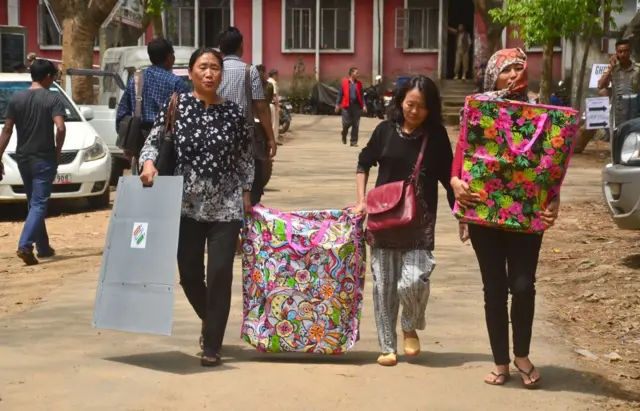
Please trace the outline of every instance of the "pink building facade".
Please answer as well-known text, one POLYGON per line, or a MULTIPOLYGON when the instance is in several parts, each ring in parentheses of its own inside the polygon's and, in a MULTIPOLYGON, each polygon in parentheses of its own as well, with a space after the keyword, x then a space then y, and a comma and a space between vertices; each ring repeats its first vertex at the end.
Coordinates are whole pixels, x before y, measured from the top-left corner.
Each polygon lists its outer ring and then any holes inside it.
MULTIPOLYGON (((244 60, 279 70, 282 83, 290 82, 296 67, 304 67, 303 76, 329 81, 344 77, 350 67, 357 67, 366 83, 379 74, 391 81, 399 76, 423 74, 439 79, 452 78, 455 55, 455 36, 449 34, 448 28, 463 24, 468 32, 473 33, 476 42, 482 42, 481 22, 475 13, 472 0, 169 0, 171 6, 164 16, 165 33, 174 45, 189 46, 204 45, 215 46, 215 36, 224 26, 234 25, 245 35, 245 51, 244 60)), ((61 35, 58 22, 46 0, 0 0, 0 25, 22 25, 28 30, 27 50, 43 57, 57 60, 61 59, 61 35)), ((529 49, 531 78, 540 77, 541 49, 529 49)), ((554 57, 554 77, 561 77, 562 49, 558 49, 554 57)), ((502 37, 508 47, 520 45, 519 40, 511 38, 509 28, 502 37)), ((94 62, 100 61, 96 47, 94 62)), ((152 38, 152 31, 143 36, 147 39, 152 38)), ((472 54, 482 49, 476 45, 472 54)))

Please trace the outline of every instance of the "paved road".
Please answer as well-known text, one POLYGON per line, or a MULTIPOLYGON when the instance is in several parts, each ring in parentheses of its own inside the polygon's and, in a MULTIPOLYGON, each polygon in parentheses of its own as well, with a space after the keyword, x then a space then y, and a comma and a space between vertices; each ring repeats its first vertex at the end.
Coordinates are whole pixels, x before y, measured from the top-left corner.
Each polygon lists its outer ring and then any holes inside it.
MULTIPOLYGON (((439 265, 432 278, 432 297, 428 310, 428 327, 421 335, 423 352, 418 358, 391 368, 376 366, 378 349, 370 298, 365 299, 361 339, 354 351, 342 357, 262 355, 239 340, 241 304, 240 261, 237 261, 232 312, 225 341, 226 366, 213 370, 200 368, 197 355, 198 321, 178 286, 173 337, 163 337, 99 330, 90 328, 98 267, 87 267, 86 274, 73 276, 33 310, 0 319, 0 410, 123 410, 174 411, 203 409, 226 410, 385 410, 389 409, 453 411, 476 410, 586 410, 598 390, 587 381, 572 361, 571 349, 561 343, 558 334, 545 319, 545 301, 539 300, 532 357, 542 371, 547 389, 535 392, 522 390, 516 378, 506 387, 492 387, 482 383, 482 377, 492 367, 483 315, 481 285, 475 259, 469 246, 461 246, 457 240, 457 226, 447 207, 441 207, 438 219, 436 257, 439 265)), ((353 203, 355 162, 359 150, 339 144, 339 121, 337 117, 294 117, 295 138, 280 150, 270 188, 263 201, 266 205, 286 210, 342 207, 353 203)), ((376 121, 365 119, 361 127, 363 137, 373 129, 376 121)), ((580 191, 586 180, 597 181, 597 173, 580 176, 580 191)), ((371 295, 371 281, 367 277, 366 296, 371 295)))

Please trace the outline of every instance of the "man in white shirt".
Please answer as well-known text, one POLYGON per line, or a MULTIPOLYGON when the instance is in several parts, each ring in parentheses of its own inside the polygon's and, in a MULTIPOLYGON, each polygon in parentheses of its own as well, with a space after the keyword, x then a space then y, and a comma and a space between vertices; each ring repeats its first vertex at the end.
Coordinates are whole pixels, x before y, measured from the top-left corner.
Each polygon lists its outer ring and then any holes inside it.
POLYGON ((280 113, 279 94, 279 90, 277 82, 278 71, 274 69, 269 71, 269 77, 267 81, 273 85, 274 91, 274 96, 273 100, 270 104, 272 116, 272 124, 274 136, 276 136, 277 141, 281 142, 279 134, 279 119, 280 113))

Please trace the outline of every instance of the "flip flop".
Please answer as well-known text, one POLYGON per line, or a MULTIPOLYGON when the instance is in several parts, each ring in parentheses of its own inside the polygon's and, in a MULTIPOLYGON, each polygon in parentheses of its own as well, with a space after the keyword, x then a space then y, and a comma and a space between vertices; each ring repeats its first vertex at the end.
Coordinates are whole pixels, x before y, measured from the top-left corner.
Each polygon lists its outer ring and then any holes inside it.
POLYGON ((489 381, 485 380, 484 381, 486 384, 496 386, 500 386, 504 385, 509 381, 511 377, 509 373, 498 373, 491 371, 493 372, 489 373, 497 378, 493 381, 489 381), (502 378, 502 380, 500 383, 500 378, 502 378))
POLYGON ((204 355, 204 353, 201 357, 201 366, 206 367, 214 367, 222 365, 222 360, 220 355, 218 354, 212 355, 214 356, 208 355, 204 355), (211 358, 213 359, 208 359, 211 358))
POLYGON ((523 375, 527 376, 531 382, 527 384, 522 378, 522 383, 525 389, 534 389, 539 387, 539 384, 541 380, 541 377, 535 380, 531 377, 531 374, 536 370, 535 366, 532 365, 532 367, 528 372, 523 370, 517 366, 517 365, 514 360, 514 365, 517 370, 523 375))
POLYGON ((385 354, 382 354, 378 357, 377 362, 379 365, 386 366, 395 366, 397 363, 397 358, 395 353, 389 353, 385 354))
POLYGON ((416 356, 420 353, 421 349, 419 339, 417 338, 407 338, 404 340, 403 347, 405 355, 410 356, 416 356))

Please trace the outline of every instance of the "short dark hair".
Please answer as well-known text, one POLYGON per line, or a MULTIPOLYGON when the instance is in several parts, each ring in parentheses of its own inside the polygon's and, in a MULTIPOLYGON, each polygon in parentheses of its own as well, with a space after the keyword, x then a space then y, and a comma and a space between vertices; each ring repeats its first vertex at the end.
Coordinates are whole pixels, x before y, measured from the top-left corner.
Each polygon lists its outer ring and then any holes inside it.
POLYGON ((233 27, 229 27, 226 29, 221 31, 218 36, 217 41, 221 52, 225 55, 230 55, 234 54, 238 52, 243 42, 243 36, 237 28, 233 27))
POLYGON ((413 77, 400 88, 393 99, 391 107, 389 111, 389 118, 391 121, 401 125, 405 122, 402 105, 408 92, 414 89, 418 89, 423 94, 428 114, 422 126, 426 128, 437 126, 442 126, 443 121, 442 110, 442 103, 440 93, 434 81, 425 76, 419 75, 413 77))
POLYGON ((262 64, 260 64, 256 66, 257 71, 261 73, 265 73, 266 71, 266 67, 262 64))
POLYGON ((202 56, 206 54, 213 54, 219 61, 221 70, 223 67, 223 59, 221 55, 218 51, 213 48, 209 47, 202 47, 194 51, 191 56, 189 60, 189 65, 188 63, 189 70, 193 70, 194 67, 198 59, 202 56))
POLYGON ((151 62, 154 65, 161 65, 165 63, 170 55, 174 54, 174 49, 171 43, 167 40, 163 38, 155 38, 150 41, 147 47, 147 51, 151 62))
POLYGON ((616 48, 621 45, 630 45, 630 41, 627 39, 619 39, 621 40, 617 40, 615 44, 615 48, 616 48))
POLYGON ((269 77, 273 77, 273 76, 278 74, 278 70, 274 69, 273 69, 269 71, 269 77))
POLYGON ((356 67, 351 67, 349 70, 349 75, 354 74, 352 73, 358 70, 356 67))
POLYGON ((56 77, 58 72, 56 66, 50 61, 46 59, 35 59, 31 65, 30 70, 31 77, 34 82, 41 82, 47 78, 45 77, 51 76, 56 77))
POLYGON ((16 71, 23 70, 27 69, 27 66, 23 63, 18 63, 13 66, 13 70, 16 71))

